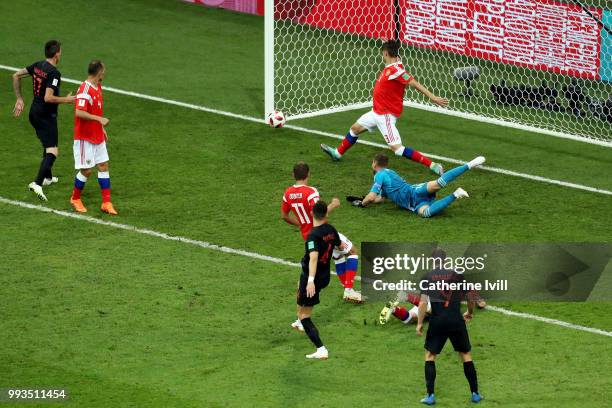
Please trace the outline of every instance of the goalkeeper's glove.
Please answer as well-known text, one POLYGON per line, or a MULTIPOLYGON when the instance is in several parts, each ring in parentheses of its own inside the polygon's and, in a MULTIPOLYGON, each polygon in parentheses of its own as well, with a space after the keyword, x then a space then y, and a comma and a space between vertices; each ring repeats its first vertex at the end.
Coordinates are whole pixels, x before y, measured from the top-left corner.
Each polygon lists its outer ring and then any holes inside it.
POLYGON ((353 206, 358 207, 364 207, 362 202, 365 197, 366 196, 347 196, 346 198, 349 203, 353 206))

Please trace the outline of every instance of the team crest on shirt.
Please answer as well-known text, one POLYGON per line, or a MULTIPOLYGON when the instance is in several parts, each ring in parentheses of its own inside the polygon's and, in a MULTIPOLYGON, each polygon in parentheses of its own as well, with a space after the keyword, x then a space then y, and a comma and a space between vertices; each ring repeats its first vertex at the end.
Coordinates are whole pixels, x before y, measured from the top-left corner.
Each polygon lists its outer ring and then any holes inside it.
POLYGON ((389 76, 391 73, 391 71, 392 70, 388 69, 385 71, 385 75, 389 76))

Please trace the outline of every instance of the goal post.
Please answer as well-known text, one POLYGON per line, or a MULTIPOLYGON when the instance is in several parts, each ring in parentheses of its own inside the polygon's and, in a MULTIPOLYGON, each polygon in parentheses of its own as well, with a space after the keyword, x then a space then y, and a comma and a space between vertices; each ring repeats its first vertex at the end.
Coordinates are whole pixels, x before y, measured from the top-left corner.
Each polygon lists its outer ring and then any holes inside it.
POLYGON ((274 65, 275 57, 274 52, 275 40, 275 21, 274 16, 275 0, 265 0, 264 7, 264 75, 265 77, 264 92, 265 109, 264 116, 275 110, 275 96, 274 65))
POLYGON ((289 120, 371 107, 371 90, 383 64, 380 49, 383 40, 394 38, 402 41, 400 55, 407 70, 418 80, 434 92, 451 100, 448 108, 436 107, 415 91, 407 91, 404 105, 453 116, 611 147, 612 143, 612 35, 608 31, 612 23, 612 2, 604 0, 265 0, 265 113, 281 109, 289 120))

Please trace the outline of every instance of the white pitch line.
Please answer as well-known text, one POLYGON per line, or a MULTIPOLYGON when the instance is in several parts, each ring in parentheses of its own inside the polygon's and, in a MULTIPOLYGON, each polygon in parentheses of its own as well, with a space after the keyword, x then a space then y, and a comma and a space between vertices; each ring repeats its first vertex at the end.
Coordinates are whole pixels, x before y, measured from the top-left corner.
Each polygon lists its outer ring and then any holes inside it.
POLYGON ((176 241, 193 245, 203 248, 230 254, 234 254, 293 267, 299 267, 300 264, 281 259, 243 250, 222 246, 181 236, 176 236, 151 230, 105 220, 89 216, 86 216, 72 212, 64 211, 42 206, 5 198, 0 196, 0 202, 24 208, 36 210, 41 212, 50 213, 95 224, 103 225, 115 228, 172 241, 176 241))
POLYGON ((585 326, 579 325, 574 324, 554 319, 544 317, 527 313, 513 311, 499 307, 488 305, 487 304, 486 309, 498 312, 508 316, 512 316, 517 317, 534 320, 542 322, 556 325, 567 328, 588 332, 595 334, 599 334, 605 336, 612 337, 612 332, 602 330, 585 326))
MULTIPOLYGON (((505 169, 486 166, 479 166, 478 169, 496 173, 555 185, 607 195, 612 195, 612 191, 604 189, 553 179, 528 174, 505 169)), ((345 137, 341 136, 332 133, 310 129, 292 125, 283 126, 290 129, 314 134, 341 140, 345 137)), ((452 158, 423 152, 425 156, 442 161, 457 164, 465 164, 465 161, 452 158)), ((388 145, 364 140, 358 140, 359 143, 379 148, 390 149, 388 145)))
MULTIPOLYGON (((51 208, 10 199, 0 196, 0 202, 6 204, 61 216, 88 222, 94 224, 103 225, 118 229, 129 231, 166 240, 184 243, 215 251, 242 256, 296 268, 301 266, 300 264, 275 257, 260 254, 252 252, 214 244, 185 237, 172 235, 156 231, 104 220, 97 218, 51 208)), ((517 312, 512 311, 498 307, 488 305, 487 309, 511 316, 519 317, 538 321, 567 328, 605 336, 612 337, 612 332, 602 330, 570 323, 527 313, 517 312)), ((359 275, 355 278, 360 280, 359 275)))
MULTIPOLYGON (((252 122, 261 123, 265 123, 264 119, 234 113, 211 108, 204 106, 138 93, 111 87, 104 87, 105 91, 138 98, 200 111, 252 122)), ((607 195, 612 195, 612 191, 604 189, 528 174, 505 169, 486 166, 481 166, 479 169, 496 173, 530 180, 575 189, 607 195)), ((333 133, 316 130, 290 124, 284 126, 285 128, 311 134, 342 140, 344 137, 333 133)), ((455 164, 464 164, 466 161, 428 153, 423 153, 427 156, 434 159, 455 164)), ((379 148, 390 149, 387 145, 369 141, 359 140, 358 143, 379 148)), ((0 64, 0 69, 17 72, 18 68, 0 64)), ((62 78, 62 80, 69 83, 80 84, 82 81, 66 78, 62 78)))

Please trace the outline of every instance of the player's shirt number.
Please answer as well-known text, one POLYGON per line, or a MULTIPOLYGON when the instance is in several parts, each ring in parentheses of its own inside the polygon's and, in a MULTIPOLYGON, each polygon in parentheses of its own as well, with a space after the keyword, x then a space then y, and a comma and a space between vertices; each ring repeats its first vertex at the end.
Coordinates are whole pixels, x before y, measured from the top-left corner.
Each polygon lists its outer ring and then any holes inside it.
POLYGON ((311 224, 310 217, 303 204, 304 203, 292 203, 291 206, 293 209, 301 224, 311 224))

